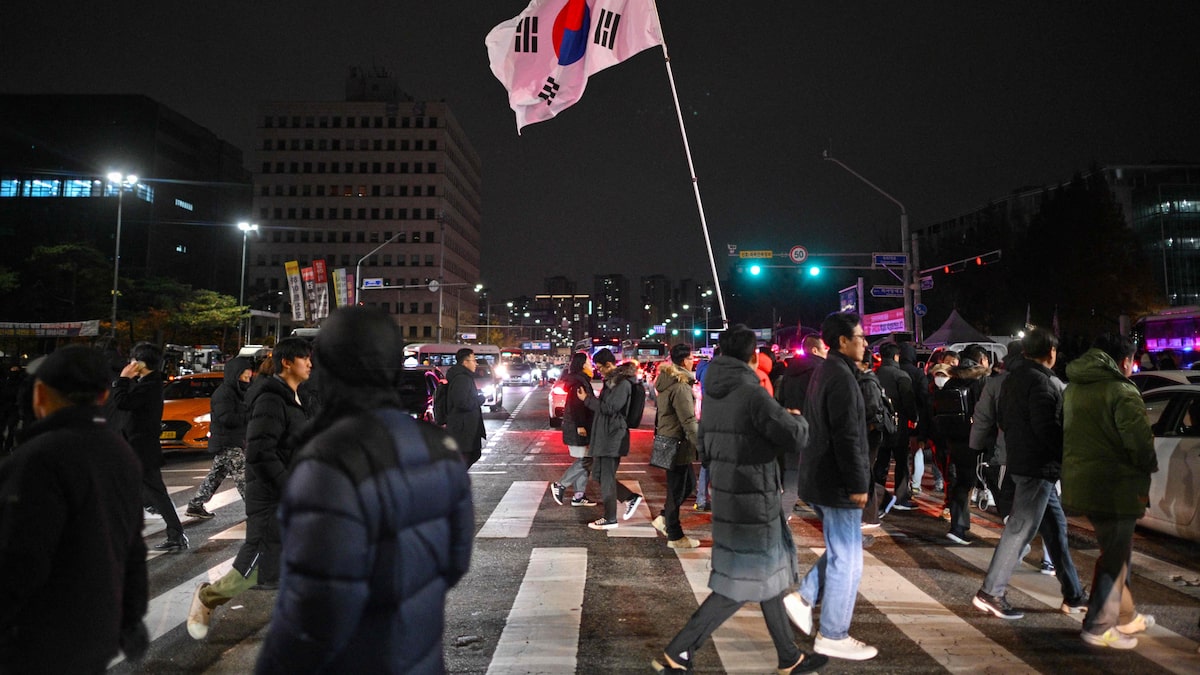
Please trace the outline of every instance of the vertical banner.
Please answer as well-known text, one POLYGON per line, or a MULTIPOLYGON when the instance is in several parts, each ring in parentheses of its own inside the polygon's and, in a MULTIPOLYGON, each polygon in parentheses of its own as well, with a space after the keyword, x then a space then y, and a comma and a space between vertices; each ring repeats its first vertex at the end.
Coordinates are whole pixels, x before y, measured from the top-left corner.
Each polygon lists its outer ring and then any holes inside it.
POLYGON ((306 318, 305 309, 305 298, 300 269, 297 261, 286 261, 285 268, 290 294, 290 301, 292 309, 292 317, 293 321, 303 322, 306 318))
POLYGON ((313 262, 316 292, 314 298, 315 307, 313 319, 320 319, 328 316, 330 312, 330 304, 328 278, 327 274, 326 263, 325 259, 315 259, 313 262))
POLYGON ((308 308, 309 316, 315 321, 318 317, 316 316, 317 306, 315 282, 315 272, 312 266, 300 269, 308 302, 308 308))
POLYGON ((352 304, 348 299, 348 288, 346 278, 346 268, 339 268, 334 270, 332 274, 333 278, 335 295, 335 300, 337 307, 344 307, 352 304))

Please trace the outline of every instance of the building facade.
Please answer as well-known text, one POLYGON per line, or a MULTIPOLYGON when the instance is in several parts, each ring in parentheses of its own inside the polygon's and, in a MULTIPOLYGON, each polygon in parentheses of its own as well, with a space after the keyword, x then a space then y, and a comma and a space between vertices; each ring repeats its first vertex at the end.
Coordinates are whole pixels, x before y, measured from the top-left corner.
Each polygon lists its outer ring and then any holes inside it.
MULTIPOLYGON (((249 241, 249 294, 257 303, 288 295, 284 264, 295 260, 302 268, 321 258, 329 271, 340 270, 355 278, 350 290, 366 281, 368 287, 358 291, 357 302, 393 314, 407 341, 459 341, 462 326, 477 325, 481 216, 481 168, 478 156, 445 101, 418 101, 403 93, 386 72, 353 70, 347 81, 347 100, 328 102, 274 102, 262 104, 258 118, 257 146, 251 164, 254 174, 254 216, 260 228, 259 238, 249 241)), ((303 324, 320 323, 308 315, 303 324)))

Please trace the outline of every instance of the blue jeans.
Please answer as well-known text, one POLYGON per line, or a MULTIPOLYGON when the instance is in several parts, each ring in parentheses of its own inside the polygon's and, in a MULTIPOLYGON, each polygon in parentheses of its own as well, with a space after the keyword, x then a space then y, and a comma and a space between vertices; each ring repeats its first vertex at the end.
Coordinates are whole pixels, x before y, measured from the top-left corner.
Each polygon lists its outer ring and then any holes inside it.
POLYGON ((1039 533, 1054 565, 1064 600, 1071 601, 1080 599, 1083 592, 1067 544, 1067 522, 1053 481, 1033 477, 1012 475, 1015 488, 1012 509, 990 564, 981 591, 993 596, 1004 596, 1014 568, 1020 563, 1024 547, 1031 542, 1035 534, 1039 533))
POLYGON ((696 504, 701 507, 709 504, 709 484, 710 484, 708 468, 702 465, 699 472, 696 495, 696 504))
POLYGON ((838 508, 813 505, 813 509, 821 519, 826 549, 801 582, 800 593, 806 603, 813 607, 820 599, 820 634, 828 639, 839 640, 848 636, 863 568, 861 521, 862 508, 838 508))

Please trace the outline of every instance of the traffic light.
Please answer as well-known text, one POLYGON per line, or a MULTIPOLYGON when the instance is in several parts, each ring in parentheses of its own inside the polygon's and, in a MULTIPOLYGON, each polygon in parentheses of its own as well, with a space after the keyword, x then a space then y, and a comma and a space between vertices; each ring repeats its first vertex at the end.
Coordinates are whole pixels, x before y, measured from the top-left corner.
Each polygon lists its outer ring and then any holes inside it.
POLYGON ((998 249, 978 256, 974 260, 976 265, 981 266, 997 262, 1001 259, 1001 250, 998 249))
POLYGON ((749 271, 751 275, 756 276, 760 275, 762 271, 762 267, 756 264, 749 267, 749 271))
POLYGON ((809 276, 813 277, 817 277, 821 275, 821 270, 819 266, 813 265, 808 268, 808 272, 809 276))
POLYGON ((694 328, 692 332, 693 332, 693 336, 700 337, 703 333, 702 329, 698 328, 694 328))

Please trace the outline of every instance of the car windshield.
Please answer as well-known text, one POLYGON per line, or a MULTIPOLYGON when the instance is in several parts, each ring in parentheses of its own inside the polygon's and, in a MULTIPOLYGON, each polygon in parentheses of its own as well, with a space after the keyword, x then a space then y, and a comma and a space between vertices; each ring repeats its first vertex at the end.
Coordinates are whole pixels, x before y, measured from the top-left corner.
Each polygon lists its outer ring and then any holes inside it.
POLYGON ((493 378, 493 373, 490 366, 482 362, 478 362, 474 373, 475 379, 489 379, 493 378))
POLYGON ((222 382, 223 378, 209 378, 191 378, 175 380, 167 384, 163 391, 163 400, 175 400, 205 398, 210 398, 215 390, 222 382))

